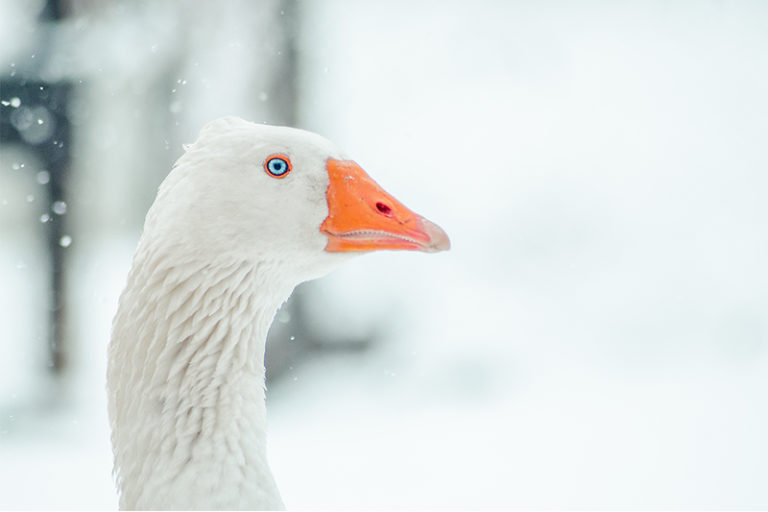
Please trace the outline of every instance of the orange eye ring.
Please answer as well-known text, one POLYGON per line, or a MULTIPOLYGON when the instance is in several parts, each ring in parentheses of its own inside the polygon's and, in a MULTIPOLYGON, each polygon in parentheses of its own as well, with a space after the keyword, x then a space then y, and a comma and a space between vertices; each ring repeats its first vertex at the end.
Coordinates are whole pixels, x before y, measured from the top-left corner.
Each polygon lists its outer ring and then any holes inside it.
POLYGON ((292 165, 290 160, 287 156, 280 154, 275 154, 268 156, 264 163, 264 170, 272 177, 279 179, 285 178, 292 170, 292 165))

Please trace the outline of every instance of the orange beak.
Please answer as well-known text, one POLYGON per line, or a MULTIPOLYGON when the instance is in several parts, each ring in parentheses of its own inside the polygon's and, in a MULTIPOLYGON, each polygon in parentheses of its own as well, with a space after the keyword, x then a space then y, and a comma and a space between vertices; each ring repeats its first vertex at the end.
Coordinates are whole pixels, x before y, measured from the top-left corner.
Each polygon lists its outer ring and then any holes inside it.
POLYGON ((385 249, 396 250, 418 250, 426 252, 434 252, 450 249, 450 242, 446 233, 437 225, 411 211, 386 192, 353 161, 328 158, 326 165, 329 177, 329 185, 326 193, 329 211, 329 215, 320 226, 320 231, 328 236, 327 252, 370 251, 385 249))

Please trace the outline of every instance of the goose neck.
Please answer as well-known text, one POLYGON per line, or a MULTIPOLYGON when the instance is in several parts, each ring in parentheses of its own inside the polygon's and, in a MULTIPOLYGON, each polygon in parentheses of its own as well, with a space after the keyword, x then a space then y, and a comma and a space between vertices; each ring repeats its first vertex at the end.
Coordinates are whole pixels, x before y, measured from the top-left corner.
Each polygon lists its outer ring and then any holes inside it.
POLYGON ((180 508, 197 509, 282 508, 282 504, 266 460, 264 368, 263 361, 267 331, 277 309, 293 288, 276 282, 274 268, 245 261, 214 265, 136 259, 120 303, 109 351, 108 381, 115 464, 122 508, 180 508))

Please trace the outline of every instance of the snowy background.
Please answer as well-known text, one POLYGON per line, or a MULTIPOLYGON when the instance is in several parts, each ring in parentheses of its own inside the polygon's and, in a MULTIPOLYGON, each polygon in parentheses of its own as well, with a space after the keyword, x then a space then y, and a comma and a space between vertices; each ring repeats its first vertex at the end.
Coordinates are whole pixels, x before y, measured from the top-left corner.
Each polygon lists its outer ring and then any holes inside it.
MULTIPOLYGON (((105 355, 110 323, 146 210, 159 182, 204 121, 230 112, 255 121, 274 121, 283 107, 265 88, 274 62, 296 58, 294 124, 321 133, 348 151, 386 190, 448 231, 454 248, 438 255, 383 253, 367 255, 308 287, 307 315, 327 337, 376 334, 368 350, 317 352, 269 383, 269 458, 288 508, 768 508, 768 200, 768 4, 761 2, 534 2, 336 1, 287 3, 295 10, 295 54, 288 57, 259 38, 275 33, 281 2, 72 2, 54 37, 57 53, 49 73, 75 82, 72 194, 65 214, 70 222, 68 318, 69 366, 59 378, 46 369, 45 254, 39 217, 47 212, 36 156, 12 144, 0 148, 0 508, 115 508, 104 391, 105 355)), ((31 59, 41 1, 0 1, 0 75, 7 76, 31 59)))

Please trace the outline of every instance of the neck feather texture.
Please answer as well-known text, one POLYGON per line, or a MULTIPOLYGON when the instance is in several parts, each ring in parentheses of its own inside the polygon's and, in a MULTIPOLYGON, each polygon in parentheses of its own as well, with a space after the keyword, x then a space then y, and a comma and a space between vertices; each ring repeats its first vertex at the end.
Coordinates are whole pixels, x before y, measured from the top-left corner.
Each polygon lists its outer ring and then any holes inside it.
POLYGON ((277 308, 290 294, 292 287, 275 281, 275 265, 250 261, 231 261, 212 264, 139 250, 136 257, 114 321, 108 368, 109 411, 121 509, 282 509, 282 502, 266 461, 264 370, 263 361, 266 335, 277 308))

